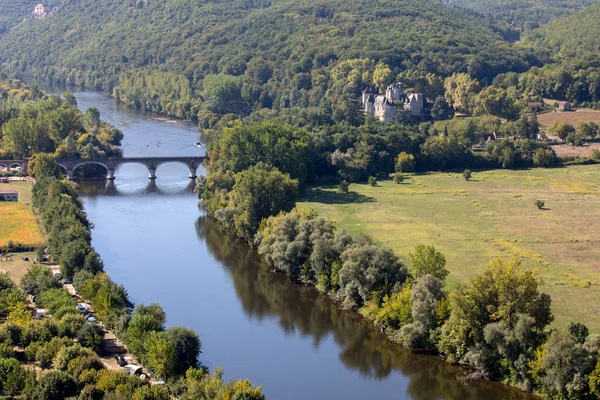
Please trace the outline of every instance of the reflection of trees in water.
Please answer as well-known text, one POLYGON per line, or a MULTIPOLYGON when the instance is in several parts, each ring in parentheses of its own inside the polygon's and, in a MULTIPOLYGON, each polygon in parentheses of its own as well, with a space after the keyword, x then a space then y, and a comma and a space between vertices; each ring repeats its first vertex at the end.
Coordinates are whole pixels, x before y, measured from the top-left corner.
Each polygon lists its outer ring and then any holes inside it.
POLYGON ((267 266, 261 265, 259 255, 245 243, 238 240, 209 218, 200 217, 196 224, 198 236, 204 239, 211 253, 231 275, 238 296, 246 313, 257 318, 277 316, 282 330, 288 334, 297 331, 302 335, 312 337, 314 346, 319 346, 320 342, 330 334, 341 348, 340 359, 347 367, 359 371, 363 375, 383 380, 395 369, 409 378, 407 393, 415 399, 526 399, 528 395, 499 384, 482 383, 468 384, 458 379, 460 371, 439 358, 418 355, 400 348, 385 338, 369 323, 356 313, 342 311, 327 297, 319 294, 312 288, 295 284, 281 274, 269 273, 267 266))

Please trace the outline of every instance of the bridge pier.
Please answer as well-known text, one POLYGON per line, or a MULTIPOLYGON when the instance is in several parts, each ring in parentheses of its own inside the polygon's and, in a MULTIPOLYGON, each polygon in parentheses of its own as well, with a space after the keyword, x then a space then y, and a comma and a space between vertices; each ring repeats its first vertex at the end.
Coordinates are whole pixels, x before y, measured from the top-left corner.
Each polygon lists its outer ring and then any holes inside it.
POLYGON ((153 180, 157 179, 156 178, 155 171, 156 173, 156 168, 148 168, 149 172, 149 174, 148 179, 153 180))
POLYGON ((67 177, 69 181, 73 181, 74 179, 74 170, 72 169, 68 169, 67 172, 67 177))
POLYGON ((114 169, 109 168, 108 170, 107 168, 107 179, 111 181, 113 181, 115 178, 114 173, 114 169))

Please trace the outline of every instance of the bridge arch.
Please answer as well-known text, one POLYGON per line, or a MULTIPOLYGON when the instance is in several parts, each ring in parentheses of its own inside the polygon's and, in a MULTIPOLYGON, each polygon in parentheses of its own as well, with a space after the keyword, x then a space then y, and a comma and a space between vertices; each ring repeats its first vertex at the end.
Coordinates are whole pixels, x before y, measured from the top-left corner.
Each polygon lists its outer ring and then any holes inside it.
POLYGON ((194 179, 198 176, 196 175, 197 167, 195 168, 187 162, 180 160, 166 160, 168 161, 164 161, 158 162, 155 166, 156 171, 160 166, 171 163, 174 163, 183 165, 187 167, 189 172, 189 177, 190 179, 194 179))
POLYGON ((19 168, 23 169, 23 165, 20 163, 12 163, 9 168, 11 169, 19 167, 19 168))
POLYGON ((3 170, 8 170, 7 166, 5 164, 1 163, 0 164, 0 170, 5 169, 3 170))
POLYGON ((134 160, 125 160, 127 161, 120 162, 114 165, 115 166, 111 169, 107 168, 110 177, 107 179, 114 180, 114 174, 117 169, 122 166, 128 164, 135 164, 144 166, 148 171, 148 178, 150 179, 154 179, 155 177, 154 171, 151 168, 146 162, 134 160))

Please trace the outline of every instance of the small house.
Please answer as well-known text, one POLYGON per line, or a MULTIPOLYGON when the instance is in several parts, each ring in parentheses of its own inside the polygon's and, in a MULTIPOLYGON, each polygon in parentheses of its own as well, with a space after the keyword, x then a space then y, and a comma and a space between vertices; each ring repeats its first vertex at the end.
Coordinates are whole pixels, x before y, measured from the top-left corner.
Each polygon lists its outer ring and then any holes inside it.
POLYGON ((572 109, 572 104, 567 101, 560 101, 562 102, 558 102, 558 107, 559 111, 571 111, 572 109))
POLYGON ((34 315, 36 319, 43 319, 46 315, 47 312, 46 309, 36 309, 35 311, 35 315, 34 315))
POLYGON ((2 190, 4 191, 0 191, 0 201, 13 202, 18 202, 18 192, 16 191, 6 191, 2 190))

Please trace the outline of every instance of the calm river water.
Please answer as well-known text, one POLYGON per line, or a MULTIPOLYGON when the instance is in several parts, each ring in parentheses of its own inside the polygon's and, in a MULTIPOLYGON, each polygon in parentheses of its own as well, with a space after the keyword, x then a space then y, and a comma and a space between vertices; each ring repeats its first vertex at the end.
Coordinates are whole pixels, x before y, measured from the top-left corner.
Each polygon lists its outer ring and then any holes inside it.
MULTIPOLYGON (((372 327, 355 314, 341 311, 326 298, 307 288, 295 285, 282 276, 268 273, 248 246, 233 239, 204 216, 193 193, 186 166, 169 163, 158 168, 156 182, 148 182, 146 169, 138 164, 119 167, 114 183, 98 182, 80 182, 80 190, 89 218, 94 223, 93 244, 103 258, 106 270, 116 282, 124 285, 135 303, 160 303, 167 313, 169 326, 184 325, 197 331, 202 339, 202 362, 209 367, 223 366, 226 377, 249 378, 253 384, 261 385, 268 399, 527 399, 527 395, 494 383, 467 384, 458 379, 458 371, 437 358, 415 355, 393 346, 372 327)), ((75 94, 80 108, 97 107, 103 119, 117 126, 125 135, 122 148, 125 156, 144 156, 203 155, 204 149, 193 145, 200 137, 194 123, 159 120, 157 115, 122 108, 104 93, 84 92, 75 94)))

